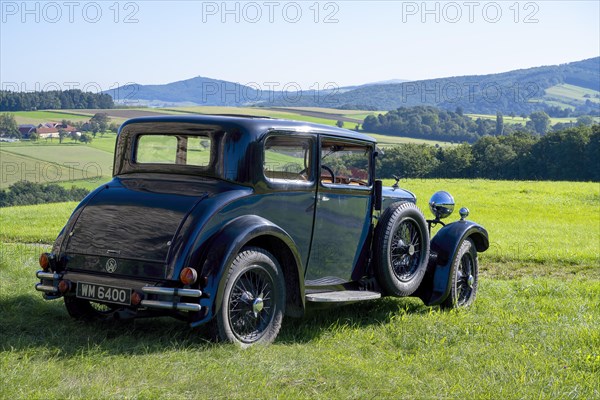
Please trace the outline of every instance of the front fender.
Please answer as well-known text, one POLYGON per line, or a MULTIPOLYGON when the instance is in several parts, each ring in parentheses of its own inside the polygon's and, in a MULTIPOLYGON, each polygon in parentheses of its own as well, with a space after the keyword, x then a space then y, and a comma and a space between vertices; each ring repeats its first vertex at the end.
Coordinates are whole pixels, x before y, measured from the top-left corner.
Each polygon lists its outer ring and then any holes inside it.
POLYGON ((450 292, 451 288, 451 270, 452 262, 463 240, 469 238, 474 242, 477 252, 483 252, 487 250, 489 246, 489 239, 487 231, 480 225, 471 221, 461 220, 449 224, 442 228, 431 241, 431 254, 427 272, 421 285, 415 295, 421 298, 427 306, 440 304, 446 299, 450 292))
MULTIPOLYGON (((234 219, 229 222, 210 239, 207 247, 208 251, 199 276, 208 277, 207 284, 203 290, 206 294, 210 294, 211 303, 209 307, 209 312, 199 321, 193 322, 192 326, 200 325, 213 317, 222 304, 222 294, 226 283, 225 278, 227 269, 244 246, 254 239, 265 236, 277 238, 287 246, 295 259, 296 272, 299 278, 303 278, 301 259, 295 242, 283 229, 264 218, 254 215, 246 215, 234 219)), ((299 279, 301 299, 305 298, 303 280, 299 279)))

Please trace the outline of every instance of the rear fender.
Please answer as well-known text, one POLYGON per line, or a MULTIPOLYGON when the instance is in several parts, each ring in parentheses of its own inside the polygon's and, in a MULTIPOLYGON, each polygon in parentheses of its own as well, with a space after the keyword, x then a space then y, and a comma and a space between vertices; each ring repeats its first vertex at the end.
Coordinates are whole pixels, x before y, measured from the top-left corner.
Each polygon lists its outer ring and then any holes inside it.
POLYGON ((429 263, 426 274, 421 285, 416 292, 415 296, 420 297, 424 302, 428 306, 440 304, 446 299, 450 292, 451 288, 451 270, 452 262, 463 240, 470 238, 475 245, 477 252, 483 252, 487 250, 489 246, 489 240, 487 231, 481 226, 471 221, 461 220, 447 225, 440 230, 431 241, 431 254, 429 263))
POLYGON ((208 243, 205 260, 201 269, 200 276, 208 278, 207 284, 202 291, 210 295, 211 302, 208 313, 200 320, 193 322, 192 326, 200 325, 213 317, 222 304, 222 296, 225 286, 227 269, 245 245, 256 245, 260 247, 260 243, 273 242, 284 244, 288 249, 266 249, 276 256, 283 251, 291 255, 284 266, 284 261, 278 257, 287 283, 297 282, 295 290, 300 293, 290 293, 290 288, 286 288, 289 300, 291 294, 295 300, 301 299, 300 307, 304 309, 304 277, 302 263, 296 245, 289 235, 280 227, 261 217, 254 215, 247 215, 236 218, 225 225, 208 243))

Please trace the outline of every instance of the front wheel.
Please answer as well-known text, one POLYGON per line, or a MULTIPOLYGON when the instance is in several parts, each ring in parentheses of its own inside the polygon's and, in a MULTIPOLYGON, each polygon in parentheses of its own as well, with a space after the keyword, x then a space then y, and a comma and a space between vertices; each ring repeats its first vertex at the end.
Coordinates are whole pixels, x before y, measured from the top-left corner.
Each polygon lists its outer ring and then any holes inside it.
POLYGON ((276 259, 268 252, 259 248, 250 247, 242 250, 231 264, 227 273, 227 278, 222 300, 222 305, 216 317, 216 323, 220 339, 226 341, 236 343, 244 347, 259 343, 267 344, 274 341, 280 329, 283 318, 285 305, 285 284, 283 275, 276 259))
POLYGON ((469 239, 465 239, 461 244, 452 262, 450 279, 452 280, 450 293, 446 299, 440 306, 445 309, 464 307, 470 306, 474 301, 476 296, 478 284, 478 261, 477 252, 474 243, 469 239))

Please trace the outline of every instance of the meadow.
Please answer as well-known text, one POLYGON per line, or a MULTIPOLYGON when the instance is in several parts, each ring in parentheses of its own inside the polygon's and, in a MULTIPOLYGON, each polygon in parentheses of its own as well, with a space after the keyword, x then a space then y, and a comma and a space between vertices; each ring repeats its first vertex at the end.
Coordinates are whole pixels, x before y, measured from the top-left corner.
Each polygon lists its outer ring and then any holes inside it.
POLYGON ((97 135, 91 144, 84 144, 66 139, 60 145, 58 139, 29 142, 1 143, 0 152, 1 171, 0 176, 0 189, 3 189, 20 180, 26 180, 38 183, 54 183, 89 188, 97 186, 101 183, 110 180, 112 173, 115 134, 97 135))
POLYGON ((427 215, 427 200, 434 190, 446 189, 454 195, 457 207, 466 206, 471 210, 470 218, 489 229, 491 249, 480 256, 480 292, 472 308, 447 312, 424 306, 420 300, 388 298, 329 310, 309 310, 303 319, 287 318, 274 345, 241 350, 235 346, 207 341, 202 329, 190 330, 185 323, 163 318, 114 323, 85 324, 69 319, 61 300, 44 301, 34 288, 38 252, 47 249, 76 204, 70 203, 1 208, 0 297, 0 380, 0 398, 328 398, 353 399, 376 398, 410 399, 433 398, 596 398, 600 397, 600 190, 598 183, 544 182, 511 182, 476 180, 401 180, 401 186, 414 192, 427 215))

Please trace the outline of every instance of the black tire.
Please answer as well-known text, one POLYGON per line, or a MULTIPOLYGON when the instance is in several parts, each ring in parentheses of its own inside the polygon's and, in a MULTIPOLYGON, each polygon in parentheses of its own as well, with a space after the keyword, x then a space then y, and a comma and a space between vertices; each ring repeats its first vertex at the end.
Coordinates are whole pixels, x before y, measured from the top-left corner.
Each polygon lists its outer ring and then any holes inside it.
POLYGON ((400 296, 408 296, 415 292, 421 283, 427 268, 430 247, 428 230, 426 221, 422 213, 413 203, 401 202, 392 205, 386 209, 378 222, 375 253, 375 270, 378 281, 387 295, 400 296))
POLYGON ((450 274, 451 284, 451 289, 448 296, 440 306, 446 309, 466 307, 470 306, 475 301, 478 284, 478 261, 477 252, 474 243, 469 239, 465 239, 461 244, 452 262, 450 274))
POLYGON ((72 318, 85 321, 90 321, 107 320, 113 317, 116 307, 106 305, 99 303, 89 301, 84 299, 80 299, 74 296, 64 296, 64 302, 68 313, 72 318))
POLYGON ((216 322, 219 338, 224 341, 235 343, 245 347, 260 343, 267 344, 274 341, 280 329, 285 309, 285 284, 283 274, 275 257, 263 249, 253 247, 249 247, 242 250, 229 267, 222 299, 222 305, 216 316, 216 322))

